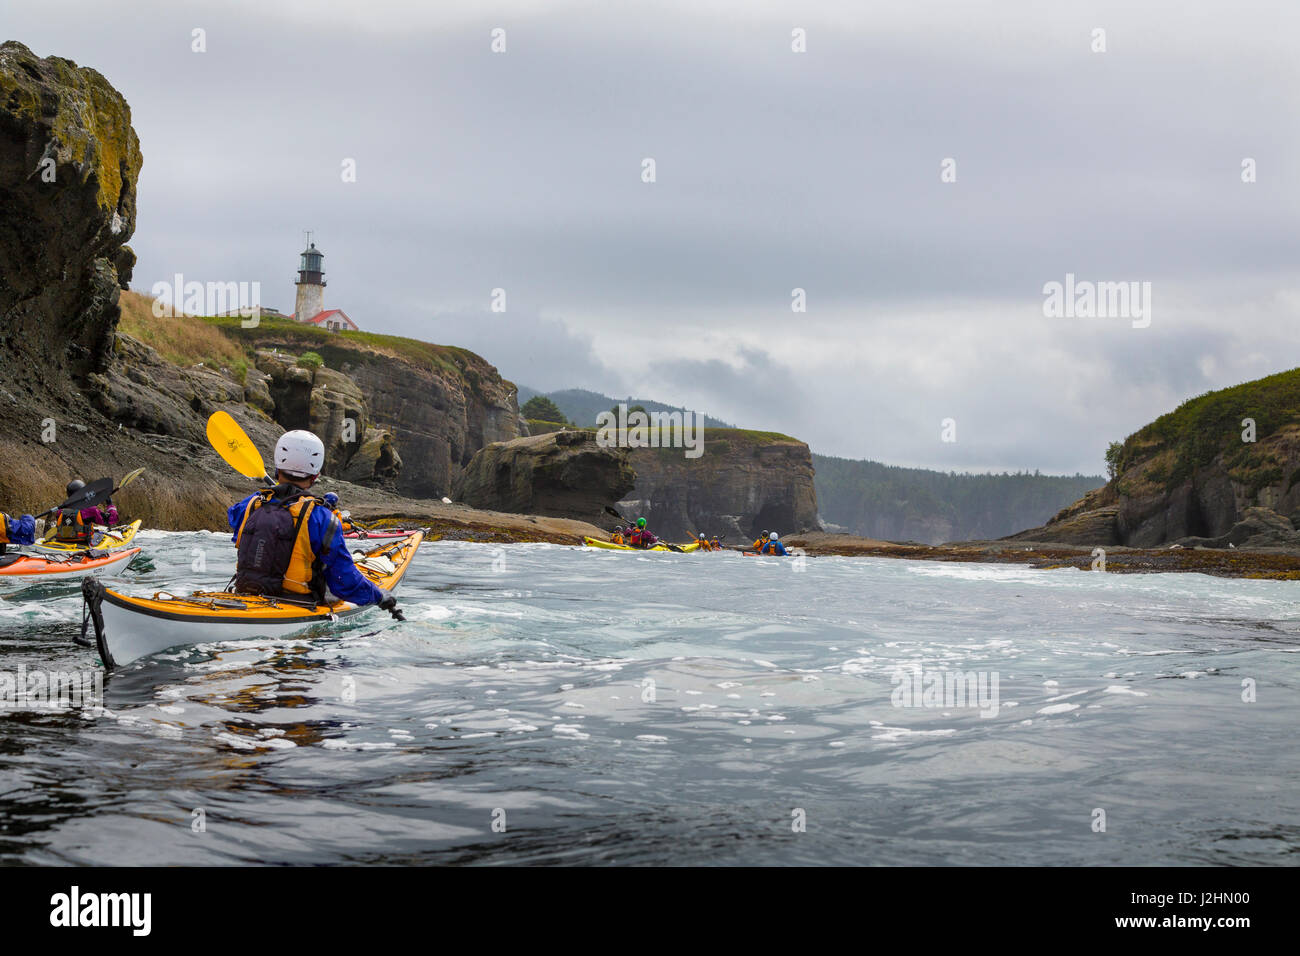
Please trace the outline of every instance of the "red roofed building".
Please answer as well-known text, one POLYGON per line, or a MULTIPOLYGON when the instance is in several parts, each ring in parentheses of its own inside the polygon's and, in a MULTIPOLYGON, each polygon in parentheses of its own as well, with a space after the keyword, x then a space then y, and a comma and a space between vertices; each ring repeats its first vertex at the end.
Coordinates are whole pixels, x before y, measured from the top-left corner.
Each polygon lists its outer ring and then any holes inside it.
POLYGON ((349 318, 342 309, 333 309, 321 312, 306 321, 311 324, 334 331, 347 330, 359 330, 359 326, 349 318))

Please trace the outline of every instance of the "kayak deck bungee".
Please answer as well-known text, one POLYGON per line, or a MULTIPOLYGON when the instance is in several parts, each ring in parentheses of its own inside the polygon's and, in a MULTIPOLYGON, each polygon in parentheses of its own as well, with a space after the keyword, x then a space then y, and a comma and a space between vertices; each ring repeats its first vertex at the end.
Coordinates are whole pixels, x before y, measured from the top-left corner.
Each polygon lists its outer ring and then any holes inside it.
MULTIPOLYGON (((318 625, 331 623, 367 610, 368 605, 358 606, 342 600, 318 606, 309 598, 239 594, 229 591, 195 592, 185 597, 159 591, 151 597, 133 597, 116 592, 93 580, 82 584, 85 608, 81 643, 89 643, 87 631, 93 624, 96 647, 107 670, 165 650, 208 642, 288 637, 318 625)), ((353 557, 359 569, 375 586, 392 591, 407 571, 425 535, 417 531, 402 540, 382 545, 353 557)))
MULTIPOLYGON (((584 536, 583 541, 587 546, 592 547, 613 550, 638 552, 651 551, 674 551, 663 543, 659 543, 649 548, 639 548, 584 536)), ((698 540, 678 547, 681 552, 688 553, 696 551, 699 547, 698 540)))
POLYGON ((104 573, 124 570, 142 549, 136 548, 106 552, 91 550, 65 555, 45 555, 25 553, 10 553, 0 557, 0 587, 7 591, 31 585, 77 579, 104 573))
POLYGON ((110 527, 95 525, 96 536, 91 546, 57 542, 56 540, 40 541, 35 546, 38 551, 49 553, 71 553, 90 549, 100 551, 115 551, 127 546, 141 528, 142 520, 137 520, 129 524, 110 527))

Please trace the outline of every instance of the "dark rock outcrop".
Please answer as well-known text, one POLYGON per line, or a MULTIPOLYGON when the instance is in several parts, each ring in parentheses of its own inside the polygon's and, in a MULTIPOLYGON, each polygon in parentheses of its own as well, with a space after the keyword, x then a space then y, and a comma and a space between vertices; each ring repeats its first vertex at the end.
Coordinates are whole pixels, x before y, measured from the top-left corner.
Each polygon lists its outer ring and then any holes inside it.
POLYGON ((503 380, 493 366, 478 355, 461 349, 377 336, 362 341, 343 335, 326 335, 288 323, 265 322, 260 328, 232 330, 228 334, 256 352, 256 371, 249 369, 248 397, 284 427, 315 429, 327 443, 327 474, 360 475, 356 456, 366 449, 366 459, 375 461, 379 470, 363 480, 411 497, 442 497, 450 494, 458 476, 479 449, 492 442, 510 440, 520 435, 515 386, 503 380), (310 369, 296 365, 304 351, 315 351, 324 358, 325 367, 310 369), (377 428, 390 436, 382 444, 371 443, 371 430, 377 428), (352 418, 354 443, 345 442, 344 419, 352 418))
POLYGON ((514 439, 520 435, 513 387, 501 379, 494 367, 472 353, 459 352, 466 359, 466 374, 398 359, 351 357, 343 360, 342 370, 355 381, 366 397, 371 416, 391 432, 402 459, 402 471, 394 486, 399 493, 414 497, 442 497, 451 493, 458 477, 479 450, 492 443, 514 439))
POLYGON ((283 429, 258 410, 244 404, 245 388, 227 376, 206 367, 179 367, 162 359, 154 349, 126 335, 118 334, 115 338, 113 361, 105 372, 90 375, 85 393, 97 410, 119 429, 126 428, 135 432, 167 436, 206 445, 206 419, 216 410, 226 410, 262 448, 272 445, 283 429))
POLYGON ((345 480, 356 483, 384 487, 391 487, 396 485, 403 466, 402 458, 398 452, 396 440, 390 431, 372 427, 366 430, 366 436, 338 474, 345 480))
POLYGON ((455 499, 476 508, 577 519, 607 526, 612 521, 606 509, 628 493, 635 479, 626 449, 598 447, 593 433, 585 431, 565 431, 489 444, 475 455, 458 480, 454 490, 455 499))
POLYGON ((1184 547, 1241 548, 1254 550, 1267 549, 1300 549, 1300 535, 1289 518, 1270 509, 1259 507, 1248 507, 1240 520, 1225 534, 1210 538, 1198 537, 1188 537, 1176 542, 1184 547))
POLYGON ((313 368, 298 365, 295 355, 260 349, 256 354, 258 378, 252 386, 255 394, 264 388, 269 402, 268 414, 284 429, 306 429, 320 437, 326 448, 326 474, 342 476, 356 483, 392 486, 398 478, 402 463, 392 446, 392 434, 372 426, 365 396, 359 386, 345 374, 322 366, 313 368))
POLYGON ((1147 548, 1176 543, 1186 546, 1300 548, 1300 538, 1292 537, 1300 511, 1300 419, 1300 370, 1293 370, 1195 398, 1130 436, 1122 446, 1120 473, 1108 483, 1060 512, 1044 526, 1021 532, 1007 540, 1147 548), (1247 420, 1258 423, 1257 435, 1244 429, 1247 420))
POLYGON ((734 429, 705 429, 702 456, 687 459, 682 448, 631 448, 630 460, 637 477, 634 488, 619 508, 626 516, 645 516, 656 534, 678 540, 700 532, 727 536, 728 541, 750 540, 763 530, 776 530, 783 534, 820 529, 811 455, 807 444, 784 436, 734 429))
POLYGON ((57 369, 77 381, 106 368, 112 355, 119 290, 135 259, 126 245, 136 225, 136 180, 143 161, 126 100, 97 72, 58 57, 40 58, 19 42, 0 43, 0 264, 0 347, 13 359, 5 361, 8 382, 37 387, 43 371, 57 369))

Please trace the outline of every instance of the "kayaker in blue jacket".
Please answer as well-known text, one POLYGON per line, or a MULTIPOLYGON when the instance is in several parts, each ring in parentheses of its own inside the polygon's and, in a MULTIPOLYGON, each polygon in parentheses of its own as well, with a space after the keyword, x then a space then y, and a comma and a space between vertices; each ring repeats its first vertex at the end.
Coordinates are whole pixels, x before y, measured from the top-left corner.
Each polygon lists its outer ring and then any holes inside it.
POLYGON ((776 532, 771 532, 767 540, 762 546, 761 553, 782 556, 788 556, 788 553, 784 546, 779 540, 779 534, 776 532))
POLYGON ((394 596, 371 583, 357 569, 342 536, 341 523, 330 507, 307 492, 318 478, 323 465, 324 447, 317 435, 299 429, 282 435, 275 448, 276 487, 259 491, 230 507, 227 518, 239 552, 234 585, 236 592, 312 598, 322 605, 337 597, 357 605, 374 604, 389 611, 397 605, 394 596))
POLYGON ((35 518, 29 514, 13 516, 5 513, 0 513, 0 554, 6 553, 8 544, 23 545, 30 545, 35 543, 35 518))

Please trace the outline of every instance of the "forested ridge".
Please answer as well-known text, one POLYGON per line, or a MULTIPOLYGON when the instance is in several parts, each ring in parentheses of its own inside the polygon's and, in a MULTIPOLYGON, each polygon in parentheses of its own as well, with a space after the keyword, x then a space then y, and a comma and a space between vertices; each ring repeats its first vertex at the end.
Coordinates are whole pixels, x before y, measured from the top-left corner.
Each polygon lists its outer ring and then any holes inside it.
POLYGON ((885 465, 874 461, 851 460, 814 454, 815 482, 821 518, 838 529, 874 538, 939 543, 944 541, 998 538, 1041 524, 1091 490, 1106 484, 1102 476, 1053 476, 1030 472, 973 475, 885 465))

